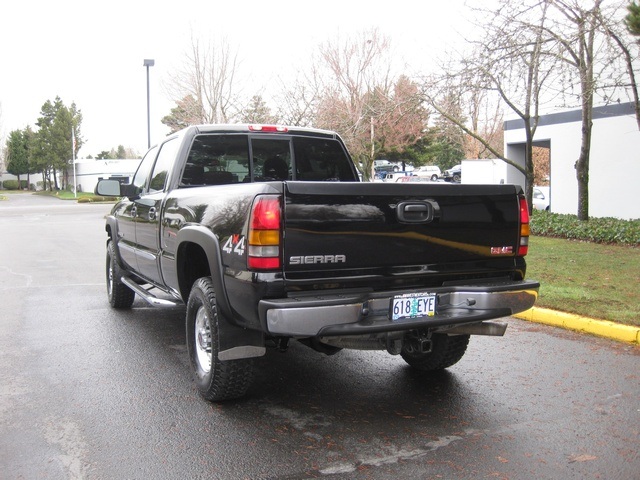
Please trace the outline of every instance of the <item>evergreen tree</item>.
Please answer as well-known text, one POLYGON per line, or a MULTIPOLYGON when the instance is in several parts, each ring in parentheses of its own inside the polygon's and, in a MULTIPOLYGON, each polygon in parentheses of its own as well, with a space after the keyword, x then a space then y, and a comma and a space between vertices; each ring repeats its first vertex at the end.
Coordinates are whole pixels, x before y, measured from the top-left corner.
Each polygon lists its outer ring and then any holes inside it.
POLYGON ((25 130, 15 130, 10 133, 6 144, 7 154, 7 163, 6 167, 8 172, 17 176, 19 188, 21 185, 21 180, 20 176, 31 173, 30 162, 30 141, 32 137, 32 132, 28 126, 25 130))
POLYGON ((162 123, 170 128, 171 133, 178 131, 190 125, 195 125, 201 123, 205 123, 202 113, 203 109, 201 103, 196 100, 192 95, 188 95, 176 102, 176 107, 172 108, 169 115, 162 118, 161 123, 162 123))
POLYGON ((635 36, 640 36, 640 5, 635 0, 627 6, 629 12, 625 19, 625 23, 630 33, 635 36))
POLYGON ((239 121, 245 123, 249 123, 266 124, 275 123, 275 119, 263 98, 259 95, 255 95, 251 99, 249 103, 239 114, 239 121))
POLYGON ((68 184, 68 175, 67 170, 73 155, 76 155, 83 143, 80 131, 82 115, 73 102, 70 108, 66 107, 60 98, 56 97, 54 102, 47 100, 41 108, 41 116, 36 123, 39 128, 34 144, 34 153, 33 157, 39 171, 43 172, 43 178, 49 181, 49 189, 59 189, 57 172, 64 172, 63 183, 68 184), (75 136, 75 146, 73 141, 75 136))

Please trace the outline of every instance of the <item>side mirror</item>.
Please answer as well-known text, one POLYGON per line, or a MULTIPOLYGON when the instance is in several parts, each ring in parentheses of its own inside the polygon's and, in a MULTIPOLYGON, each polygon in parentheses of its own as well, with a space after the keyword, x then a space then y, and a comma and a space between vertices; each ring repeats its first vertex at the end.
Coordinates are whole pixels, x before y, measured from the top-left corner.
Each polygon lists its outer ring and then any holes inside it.
POLYGON ((117 180, 108 179, 104 180, 100 180, 97 184, 94 193, 101 196, 118 197, 130 197, 128 198, 136 197, 138 194, 136 187, 130 184, 122 184, 117 180))
POLYGON ((100 180, 97 184, 95 190, 95 194, 103 196, 119 197, 122 196, 121 189, 121 183, 117 180, 100 180))

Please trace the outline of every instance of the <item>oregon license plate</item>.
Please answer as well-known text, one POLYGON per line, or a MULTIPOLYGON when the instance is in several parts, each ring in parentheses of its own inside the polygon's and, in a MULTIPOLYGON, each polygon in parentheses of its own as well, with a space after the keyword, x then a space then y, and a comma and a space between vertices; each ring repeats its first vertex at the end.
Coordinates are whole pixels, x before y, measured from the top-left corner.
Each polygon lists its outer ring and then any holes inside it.
POLYGON ((436 295, 427 293, 412 293, 395 296, 392 300, 391 309, 391 317, 393 321, 397 321, 405 319, 416 318, 427 316, 434 316, 436 307, 436 295))

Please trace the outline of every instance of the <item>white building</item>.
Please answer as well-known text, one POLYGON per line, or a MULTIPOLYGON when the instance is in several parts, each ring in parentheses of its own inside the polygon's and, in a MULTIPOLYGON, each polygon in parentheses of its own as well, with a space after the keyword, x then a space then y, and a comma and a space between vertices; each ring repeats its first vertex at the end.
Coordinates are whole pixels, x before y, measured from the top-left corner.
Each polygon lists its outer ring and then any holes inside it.
MULTIPOLYGON (((594 107, 590 157, 589 202, 589 215, 593 217, 615 217, 623 219, 640 219, 640 203, 637 198, 640 187, 640 132, 636 121, 633 102, 594 107)), ((581 137, 581 111, 576 109, 541 116, 534 138, 534 145, 550 149, 550 208, 553 213, 576 214, 578 207, 578 188, 575 165, 580 153, 581 137)), ((512 183, 524 186, 524 176, 514 168, 498 160, 467 160, 462 163, 462 183, 512 183)), ((504 151, 506 157, 524 165, 525 157, 525 132, 522 120, 509 120, 504 123, 504 151)))
MULTIPOLYGON (((141 160, 142 159, 77 159, 75 166, 75 183, 78 188, 78 192, 93 192, 99 179, 117 179, 124 183, 130 183, 141 160)), ((39 184, 38 189, 42 189, 42 175, 38 173, 29 176, 30 183, 35 186, 39 184)), ((17 177, 6 172, 0 174, 0 181, 9 180, 16 180, 17 177)), ((74 177, 73 166, 68 167, 68 179, 69 185, 74 185, 74 177)), ((58 175, 58 185, 62 185, 61 179, 63 174, 61 171, 58 175)), ((21 175, 21 180, 27 180, 27 175, 21 175)))
MULTIPOLYGON (((91 159, 80 159, 76 161, 75 169, 76 183, 79 192, 93 192, 97 183, 100 179, 117 179, 124 183, 131 183, 141 159, 105 159, 101 160, 91 159)), ((69 183, 73 184, 72 172, 70 168, 69 175, 69 183)))

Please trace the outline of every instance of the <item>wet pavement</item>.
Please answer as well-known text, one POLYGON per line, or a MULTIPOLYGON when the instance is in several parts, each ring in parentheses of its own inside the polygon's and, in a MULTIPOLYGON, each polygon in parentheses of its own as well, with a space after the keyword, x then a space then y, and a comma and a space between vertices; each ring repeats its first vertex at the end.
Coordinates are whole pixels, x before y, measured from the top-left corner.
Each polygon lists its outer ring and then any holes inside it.
POLYGON ((488 478, 634 479, 640 469, 640 347, 510 318, 505 337, 472 337, 466 356, 448 371, 430 375, 413 372, 401 359, 382 352, 344 351, 329 358, 294 342, 286 354, 271 351, 257 362, 256 380, 244 400, 215 405, 200 399, 191 380, 184 343, 183 307, 157 310, 138 300, 131 311, 110 310, 104 284, 105 245, 104 218, 111 206, 82 204, 29 195, 11 195, 0 206, 0 469, 2 478, 94 479, 115 478, 305 479, 488 478))

